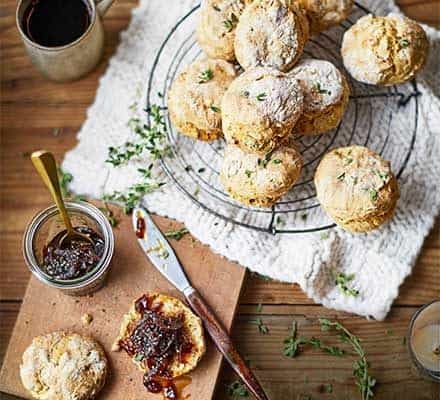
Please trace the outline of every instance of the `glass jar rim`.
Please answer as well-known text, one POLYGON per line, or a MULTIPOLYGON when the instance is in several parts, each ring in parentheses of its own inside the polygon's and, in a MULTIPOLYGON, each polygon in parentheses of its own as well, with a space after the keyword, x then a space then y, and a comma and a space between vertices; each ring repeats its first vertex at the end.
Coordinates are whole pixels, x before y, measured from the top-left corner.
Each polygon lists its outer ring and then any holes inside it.
POLYGON ((42 225, 49 219, 60 214, 56 205, 49 206, 36 214, 26 228, 23 240, 23 252, 26 263, 33 274, 41 281, 53 287, 61 289, 76 289, 87 285, 100 277, 105 273, 110 262, 114 251, 114 235, 110 223, 103 213, 96 207, 88 202, 82 201, 71 202, 65 202, 66 209, 70 212, 79 212, 91 218, 100 227, 104 242, 104 253, 96 266, 90 271, 84 275, 74 279, 62 280, 53 278, 42 270, 36 258, 33 245, 34 237, 42 225))

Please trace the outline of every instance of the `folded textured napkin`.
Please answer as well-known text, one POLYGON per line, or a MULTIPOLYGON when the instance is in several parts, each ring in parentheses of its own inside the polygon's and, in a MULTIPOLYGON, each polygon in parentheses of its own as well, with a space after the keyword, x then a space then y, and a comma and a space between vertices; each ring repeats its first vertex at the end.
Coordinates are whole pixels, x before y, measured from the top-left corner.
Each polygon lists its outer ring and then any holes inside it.
MULTIPOLYGON (((225 221, 204 210, 188 199, 170 182, 145 198, 151 211, 183 222, 192 234, 215 251, 257 272, 279 280, 298 283, 308 296, 327 307, 350 312, 380 320, 386 316, 403 280, 410 274, 425 238, 432 227, 440 207, 439 177, 440 173, 440 78, 438 73, 440 33, 432 28, 425 27, 431 42, 430 60, 417 82, 420 93, 416 140, 408 164, 400 178, 401 196, 395 218, 389 224, 369 234, 353 235, 335 227, 323 238, 321 233, 274 235, 254 231, 225 221), (359 296, 348 296, 335 284, 333 276, 335 270, 347 274, 355 274, 349 285, 359 291, 359 296)), ((94 104, 88 109, 87 118, 78 135, 78 145, 66 154, 62 168, 73 175, 71 191, 97 198, 117 190, 124 190, 139 179, 138 168, 150 164, 147 156, 134 159, 127 164, 116 168, 106 162, 109 146, 119 145, 134 138, 126 124, 132 115, 129 106, 139 100, 140 93, 145 92, 146 81, 157 50, 176 21, 197 3, 191 0, 174 0, 173 5, 159 0, 141 0, 139 6, 134 10, 130 26, 121 36, 121 42, 100 82, 94 104)), ((393 2, 366 0, 361 3, 379 15, 386 15, 389 11, 399 12, 393 2)), ((403 122, 398 131, 401 136, 412 135, 403 122)), ((161 180, 167 179, 160 170, 161 180)))

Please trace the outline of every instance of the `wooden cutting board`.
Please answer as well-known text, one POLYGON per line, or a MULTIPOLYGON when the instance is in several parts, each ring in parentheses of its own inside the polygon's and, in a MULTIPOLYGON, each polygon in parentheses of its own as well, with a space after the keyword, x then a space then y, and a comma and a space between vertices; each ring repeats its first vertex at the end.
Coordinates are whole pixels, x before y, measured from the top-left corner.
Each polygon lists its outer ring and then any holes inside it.
MULTIPOLYGON (((0 374, 0 390, 27 399, 31 399, 21 384, 19 376, 19 367, 22 353, 29 344, 34 336, 57 330, 69 330, 91 335, 103 345, 110 362, 111 374, 103 390, 97 398, 111 400, 160 399, 160 396, 148 393, 142 385, 142 375, 124 352, 111 352, 111 346, 118 332, 122 316, 129 308, 132 301, 147 291, 157 291, 181 297, 177 291, 156 271, 146 258, 136 242, 129 218, 125 216, 115 231, 116 247, 111 269, 106 286, 96 293, 83 297, 69 297, 41 283, 36 278, 31 278, 14 329, 0 374), (93 322, 88 326, 82 325, 81 316, 86 313, 93 315, 93 322)), ((179 241, 172 240, 171 242, 191 281, 212 307, 226 328, 230 329, 233 319, 245 273, 245 269, 224 259, 196 241, 188 234, 179 241)), ((208 339, 207 352, 197 368, 190 375, 192 381, 183 394, 190 394, 189 400, 208 400, 212 398, 221 365, 222 357, 212 343, 208 339)), ((153 217, 162 230, 175 229, 178 225, 165 218, 153 217)))

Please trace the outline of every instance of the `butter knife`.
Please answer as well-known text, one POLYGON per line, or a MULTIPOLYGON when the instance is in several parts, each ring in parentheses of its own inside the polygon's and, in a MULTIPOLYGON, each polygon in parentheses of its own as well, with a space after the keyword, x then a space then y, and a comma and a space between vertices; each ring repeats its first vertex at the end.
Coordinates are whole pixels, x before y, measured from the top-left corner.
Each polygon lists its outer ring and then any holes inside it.
POLYGON ((159 272, 171 283, 182 292, 193 311, 201 318, 207 331, 215 344, 230 365, 243 381, 254 396, 259 400, 269 400, 261 386, 252 372, 246 365, 244 361, 235 348, 228 334, 216 317, 211 309, 206 303, 198 292, 191 285, 186 276, 182 266, 176 256, 172 248, 165 237, 153 221, 147 210, 140 205, 133 210, 133 225, 137 238, 139 244, 148 258, 159 272))

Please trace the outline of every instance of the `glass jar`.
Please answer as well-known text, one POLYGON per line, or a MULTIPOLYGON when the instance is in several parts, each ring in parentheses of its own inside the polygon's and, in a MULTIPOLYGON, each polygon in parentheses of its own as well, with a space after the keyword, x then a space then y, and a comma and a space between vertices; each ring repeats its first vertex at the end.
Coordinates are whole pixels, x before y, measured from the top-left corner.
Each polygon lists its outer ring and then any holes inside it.
POLYGON ((411 320, 407 336, 407 344, 411 359, 421 376, 435 381, 440 382, 440 299, 427 304, 416 311, 411 320))
POLYGON ((23 246, 23 250, 26 263, 33 274, 42 282, 52 287, 59 289, 64 293, 69 295, 78 296, 89 294, 101 288, 104 284, 114 250, 114 237, 111 226, 103 213, 96 207, 89 203, 80 201, 82 202, 66 202, 65 205, 71 219, 73 227, 86 226, 90 228, 101 236, 104 241, 104 251, 101 258, 96 266, 90 271, 84 275, 74 279, 63 280, 57 279, 47 274, 41 267, 43 263, 43 249, 56 235, 65 229, 65 228, 58 210, 55 205, 47 208, 36 215, 31 221, 27 227, 24 235, 23 246))

